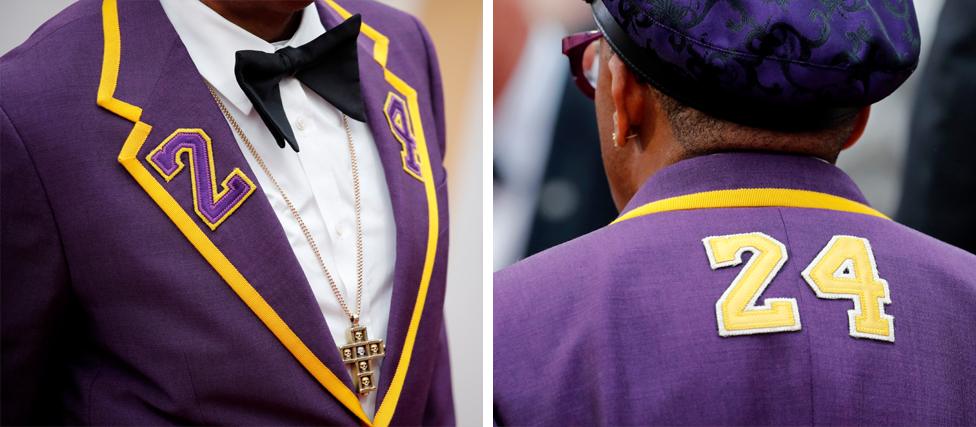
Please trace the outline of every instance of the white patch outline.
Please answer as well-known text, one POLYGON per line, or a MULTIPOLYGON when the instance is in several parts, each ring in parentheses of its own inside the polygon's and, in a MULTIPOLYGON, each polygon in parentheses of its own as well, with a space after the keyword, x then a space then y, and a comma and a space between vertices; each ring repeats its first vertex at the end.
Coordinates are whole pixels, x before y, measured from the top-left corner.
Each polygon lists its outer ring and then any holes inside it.
POLYGON ((762 306, 755 306, 756 302, 769 286, 789 257, 785 245, 773 237, 761 232, 751 232, 716 236, 709 236, 702 239, 703 244, 712 270, 728 267, 736 266, 742 263, 742 254, 748 251, 753 254, 749 261, 743 266, 732 282, 726 289, 715 305, 716 315, 719 335, 723 337, 797 331, 802 330, 802 325, 797 300, 793 298, 765 298, 762 306), (752 246, 743 246, 738 249, 734 258, 727 262, 720 263, 716 261, 709 242, 711 239, 740 237, 741 236, 757 236, 768 240, 780 248, 782 257, 768 274, 743 311, 755 311, 772 310, 771 303, 778 301, 785 301, 790 303, 795 322, 793 325, 764 328, 754 328, 738 330, 729 330, 725 329, 722 306, 734 288, 739 285, 745 272, 764 252, 752 246))
MULTIPOLYGON (((848 235, 834 235, 809 265, 802 271, 801 275, 819 299, 844 299, 853 300, 854 308, 847 311, 850 337, 872 339, 895 343, 895 331, 893 323, 894 317, 884 311, 884 306, 891 303, 891 296, 888 282, 879 275, 871 244, 866 238, 848 235), (856 330, 856 317, 862 313, 861 298, 857 295, 823 292, 810 275, 812 270, 838 241, 844 238, 849 238, 859 240, 863 243, 867 253, 868 259, 874 279, 881 282, 884 290, 884 295, 878 298, 880 317, 888 323, 891 336, 860 332, 856 330)), ((847 261, 853 261, 849 258, 841 266, 842 268, 847 261)), ((856 270, 852 269, 852 274, 855 274, 856 270)))

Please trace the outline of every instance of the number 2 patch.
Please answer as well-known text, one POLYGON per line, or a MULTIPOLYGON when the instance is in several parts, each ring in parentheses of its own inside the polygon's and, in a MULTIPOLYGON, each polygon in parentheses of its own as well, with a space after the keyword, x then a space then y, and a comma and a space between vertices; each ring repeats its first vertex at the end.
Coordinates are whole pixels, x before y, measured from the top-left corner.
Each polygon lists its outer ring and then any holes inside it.
POLYGON ((175 131, 145 157, 149 164, 168 182, 187 167, 184 158, 189 162, 194 211, 211 230, 216 230, 257 188, 251 179, 238 168, 234 168, 222 181, 218 188, 216 171, 211 138, 201 128, 182 128, 175 131))
MULTIPOLYGON (((719 236, 713 236, 702 239, 712 270, 741 264, 744 252, 752 253, 749 260, 716 303, 716 314, 719 336, 729 336, 794 331, 801 330, 800 314, 795 298, 766 298, 761 305, 756 305, 758 298, 770 284, 788 258, 785 245, 769 235, 759 232, 719 236)), ((801 274, 806 282, 820 299, 850 299, 854 305, 853 310, 848 310, 849 334, 853 337, 894 342, 893 316, 885 313, 884 306, 891 303, 888 283, 879 276, 873 252, 867 239, 852 236, 838 235, 833 237, 801 274)))

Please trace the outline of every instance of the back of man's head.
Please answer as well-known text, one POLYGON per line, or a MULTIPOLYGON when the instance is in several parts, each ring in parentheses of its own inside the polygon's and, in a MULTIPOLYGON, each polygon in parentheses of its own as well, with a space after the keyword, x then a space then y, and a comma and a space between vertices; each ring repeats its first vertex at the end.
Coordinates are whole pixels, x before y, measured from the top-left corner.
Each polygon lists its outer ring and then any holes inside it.
POLYGON ((691 157, 725 151, 772 151, 810 155, 833 161, 849 142, 857 126, 858 112, 840 118, 822 127, 810 127, 800 131, 786 131, 755 127, 718 118, 684 104, 679 101, 652 88, 651 92, 660 103, 670 125, 674 139, 686 151, 686 156, 691 157))

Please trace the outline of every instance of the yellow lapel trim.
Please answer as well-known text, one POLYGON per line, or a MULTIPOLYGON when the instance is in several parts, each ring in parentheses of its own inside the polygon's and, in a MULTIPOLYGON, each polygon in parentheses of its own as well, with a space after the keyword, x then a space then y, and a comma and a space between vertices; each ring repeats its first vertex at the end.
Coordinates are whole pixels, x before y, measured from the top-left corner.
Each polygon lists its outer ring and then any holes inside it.
MULTIPOLYGON (((103 0, 102 7, 104 43, 104 53, 97 102, 100 107, 135 123, 118 156, 118 161, 157 204, 205 259, 284 346, 319 383, 367 426, 373 425, 362 409, 357 396, 332 372, 322 363, 207 236, 192 218, 152 175, 136 156, 150 134, 152 126, 140 120, 142 109, 113 97, 117 84, 121 53, 121 38, 119 25, 117 0, 103 0)), ((425 277, 429 277, 430 266, 425 266, 425 277)), ((435 231, 437 222, 436 215, 432 216, 435 231)), ((426 157, 426 146, 421 144, 424 148, 422 152, 426 157)), ((433 244, 436 249, 436 233, 433 244)), ((432 209, 436 214, 436 206, 432 209)))
POLYGON ((625 213, 610 224, 614 224, 635 218, 656 213, 685 210, 720 208, 770 207, 806 208, 830 210, 868 215, 890 220, 886 215, 864 204, 844 198, 825 193, 803 190, 772 188, 753 188, 710 191, 696 193, 659 200, 638 207, 625 213))
MULTIPOLYGON (((373 59, 383 68, 385 80, 406 97, 409 111, 413 112, 410 117, 416 140, 418 153, 425 161, 421 162, 422 175, 421 179, 424 184, 428 208, 428 238, 426 256, 417 298, 407 331, 403 349, 392 380, 385 396, 376 413, 374 424, 378 426, 389 426, 401 394, 411 359, 416 337, 424 306, 436 256, 436 250, 438 245, 439 219, 437 199, 425 136, 421 120, 417 94, 416 90, 392 72, 386 68, 389 42, 387 37, 363 22, 361 26, 361 32, 374 42, 373 59)), ((326 4, 336 11, 343 19, 347 19, 352 15, 333 0, 325 0, 326 4)))

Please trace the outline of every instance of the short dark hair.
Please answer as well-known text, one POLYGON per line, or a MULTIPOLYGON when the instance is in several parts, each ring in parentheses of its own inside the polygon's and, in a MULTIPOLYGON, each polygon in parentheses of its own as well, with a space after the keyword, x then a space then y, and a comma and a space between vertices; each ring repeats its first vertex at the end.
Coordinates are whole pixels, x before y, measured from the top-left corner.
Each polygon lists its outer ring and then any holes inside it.
POLYGON ((831 160, 835 159, 853 132, 857 117, 856 113, 840 119, 829 127, 800 132, 786 132, 752 127, 717 118, 684 104, 648 85, 653 93, 659 100, 671 126, 673 135, 679 144, 692 156, 731 150, 749 150, 787 152, 813 155, 831 160))

